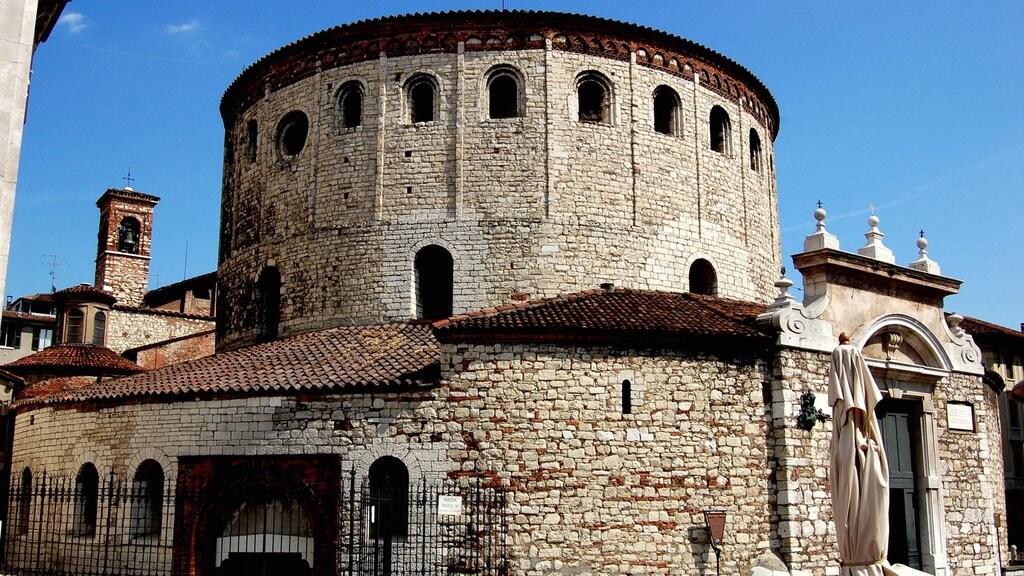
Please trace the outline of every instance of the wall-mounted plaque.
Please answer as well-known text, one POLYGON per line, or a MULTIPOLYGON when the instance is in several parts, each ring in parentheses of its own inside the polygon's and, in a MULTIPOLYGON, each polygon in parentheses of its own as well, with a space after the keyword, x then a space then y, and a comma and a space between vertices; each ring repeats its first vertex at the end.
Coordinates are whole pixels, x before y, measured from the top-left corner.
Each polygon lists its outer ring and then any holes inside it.
POLYGON ((462 500, 461 496, 438 495, 438 516, 458 516, 462 514, 462 500))
POLYGON ((958 402, 949 402, 947 406, 947 421, 948 429, 952 430, 974 432, 975 430, 975 422, 973 405, 968 403, 958 402))

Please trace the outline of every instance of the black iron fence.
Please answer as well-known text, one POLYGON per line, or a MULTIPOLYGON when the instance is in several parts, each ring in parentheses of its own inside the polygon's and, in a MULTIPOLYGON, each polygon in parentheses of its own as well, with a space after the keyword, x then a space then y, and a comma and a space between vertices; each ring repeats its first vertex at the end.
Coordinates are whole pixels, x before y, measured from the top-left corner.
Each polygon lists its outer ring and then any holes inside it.
POLYGON ((449 483, 375 486, 368 481, 359 485, 352 474, 341 516, 340 551, 341 573, 351 576, 419 575, 426 576, 445 576, 455 574, 471 574, 483 576, 503 576, 510 573, 507 544, 506 495, 500 488, 482 486, 478 483, 462 486, 449 483))
MULTIPOLYGON (((506 495, 500 488, 483 486, 472 480, 468 486, 453 482, 377 486, 351 472, 342 483, 338 520, 336 566, 313 565, 314 550, 322 537, 309 529, 308 512, 288 497, 269 497, 255 483, 251 497, 212 532, 204 548, 214 553, 197 572, 201 574, 303 574, 360 576, 472 574, 482 576, 504 576, 510 573, 507 544, 506 495)), ((12 479, 3 534, 1 573, 7 575, 114 576, 161 576, 174 574, 175 546, 188 546, 174 541, 176 498, 193 499, 197 494, 175 494, 175 486, 159 477, 119 478, 112 474, 100 477, 88 469, 71 477, 57 477, 44 474, 12 479)))
POLYGON ((3 573, 15 575, 108 575, 141 576, 171 574, 172 553, 172 518, 174 507, 173 487, 153 484, 144 480, 123 480, 112 475, 101 478, 87 471, 71 477, 51 477, 44 473, 35 479, 11 480, 7 519, 4 525, 3 573))

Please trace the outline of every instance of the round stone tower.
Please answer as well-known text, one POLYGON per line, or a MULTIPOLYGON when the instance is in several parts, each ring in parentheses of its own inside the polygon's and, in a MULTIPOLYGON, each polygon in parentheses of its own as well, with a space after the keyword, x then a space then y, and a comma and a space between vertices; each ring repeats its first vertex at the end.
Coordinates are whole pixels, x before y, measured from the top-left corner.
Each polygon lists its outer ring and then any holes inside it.
POLYGON ((773 147, 779 120, 777 105, 766 87, 743 67, 708 48, 657 30, 592 17, 554 13, 503 11, 430 14, 376 19, 324 30, 280 49, 251 65, 227 90, 220 106, 226 130, 219 264, 219 348, 225 350, 257 341, 337 325, 435 317, 591 288, 610 281, 626 287, 696 292, 766 302, 773 297, 780 257, 773 147))

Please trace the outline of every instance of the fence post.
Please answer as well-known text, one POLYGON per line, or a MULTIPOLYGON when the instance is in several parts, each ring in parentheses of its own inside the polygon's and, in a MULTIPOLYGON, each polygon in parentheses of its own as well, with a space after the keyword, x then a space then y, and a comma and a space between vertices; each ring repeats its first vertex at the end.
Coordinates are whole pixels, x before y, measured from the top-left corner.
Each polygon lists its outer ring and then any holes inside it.
POLYGON ((39 566, 41 561, 43 525, 46 495, 47 473, 45 468, 42 474, 42 481, 40 485, 39 512, 39 518, 36 545, 36 566, 39 566))
POLYGON ((349 502, 349 508, 348 512, 349 520, 349 529, 348 538, 349 542, 348 551, 348 575, 351 576, 353 573, 354 543, 355 523, 355 473, 354 465, 350 471, 349 502))

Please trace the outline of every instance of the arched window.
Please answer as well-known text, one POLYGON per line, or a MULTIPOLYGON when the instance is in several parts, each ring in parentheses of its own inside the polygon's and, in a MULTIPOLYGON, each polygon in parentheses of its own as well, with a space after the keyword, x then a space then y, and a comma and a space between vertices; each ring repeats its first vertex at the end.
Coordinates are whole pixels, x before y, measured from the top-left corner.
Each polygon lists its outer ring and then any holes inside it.
POLYGON ((258 128, 257 120, 249 120, 247 126, 246 155, 249 163, 255 163, 257 156, 258 128))
POLYGON ((450 317, 453 311, 453 258, 447 250, 437 245, 429 245, 418 251, 415 258, 414 267, 416 294, 416 303, 417 317, 422 319, 435 320, 450 317))
POLYGON ((611 124, 611 94, 610 83, 601 75, 595 72, 587 72, 578 77, 576 86, 578 99, 578 122, 611 124))
POLYGON ((762 166, 762 148, 760 138, 756 130, 752 128, 749 134, 749 149, 750 169, 756 172, 761 172, 762 166))
POLYGON ((408 532, 408 499, 409 485, 408 470, 402 461, 394 457, 384 456, 374 461, 369 468, 370 505, 374 508, 370 511, 371 527, 371 537, 387 540, 395 536, 406 536, 408 532))
POLYGON ((102 311, 97 311, 94 317, 92 340, 92 344, 98 346, 105 346, 105 339, 106 313, 102 311))
POLYGON ((630 380, 627 379, 622 381, 621 399, 622 414, 631 414, 632 408, 632 386, 630 380))
POLYGON ((28 534, 30 528, 32 489, 32 483, 33 481, 31 469, 27 467, 22 470, 21 481, 16 501, 18 507, 16 519, 16 534, 28 534))
POLYGON ((489 118, 494 119, 512 118, 522 116, 522 112, 520 104, 520 82, 518 76, 513 70, 506 68, 498 68, 488 76, 487 87, 489 118))
POLYGON ((407 95, 407 103, 410 123, 434 122, 436 114, 436 94, 437 88, 435 82, 431 77, 424 75, 418 75, 409 80, 406 87, 407 95))
POLYGON ((728 113, 722 108, 718 106, 714 106, 711 111, 710 116, 710 150, 726 155, 730 152, 731 132, 731 125, 728 113))
POLYGON ((309 124, 306 114, 300 111, 293 111, 286 114, 281 120, 278 125, 276 141, 279 155, 285 158, 293 158, 302 152, 308 136, 309 124))
POLYGON ((131 497, 132 501, 131 536, 136 537, 154 535, 159 535, 161 530, 163 505, 164 473, 159 463, 149 458, 140 464, 133 478, 131 497))
POLYGON ((74 498, 73 534, 77 536, 94 536, 96 531, 97 514, 99 490, 99 479, 97 470, 92 463, 86 463, 80 469, 76 477, 76 484, 74 498))
POLYGON ((338 100, 338 105, 342 127, 347 128, 353 128, 361 125, 363 100, 363 92, 361 83, 354 81, 344 83, 339 91, 338 100))
POLYGON ((66 343, 83 343, 84 335, 84 313, 81 309, 73 308, 66 312, 66 343))
POLYGON ((268 266, 262 271, 257 284, 256 315, 256 341, 261 342, 275 339, 278 334, 280 315, 281 281, 280 274, 275 266, 268 266))
POLYGON ((670 135, 679 135, 681 131, 679 119, 680 99, 678 95, 672 88, 662 85, 657 88, 654 93, 653 103, 654 121, 654 130, 660 133, 670 135))
POLYGON ((135 254, 139 254, 140 232, 141 227, 138 219, 128 216, 122 219, 118 227, 118 251, 124 253, 135 254))
POLYGON ((689 272, 689 291, 692 293, 712 296, 717 294, 717 275, 711 263, 704 259, 697 259, 691 266, 689 272))

